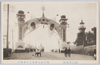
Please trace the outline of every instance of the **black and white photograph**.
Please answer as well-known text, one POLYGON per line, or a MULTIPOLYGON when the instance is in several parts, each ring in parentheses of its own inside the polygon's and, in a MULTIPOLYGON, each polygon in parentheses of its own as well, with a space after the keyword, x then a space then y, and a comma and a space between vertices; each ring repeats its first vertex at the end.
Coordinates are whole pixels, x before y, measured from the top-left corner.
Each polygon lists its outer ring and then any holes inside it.
POLYGON ((1 50, 2 54, 1 59, 3 64, 22 64, 20 63, 29 64, 72 64, 70 63, 76 64, 74 63, 81 64, 98 64, 99 62, 99 42, 98 38, 99 24, 99 13, 98 2, 96 1, 91 1, 89 2, 85 1, 81 2, 77 1, 53 1, 55 2, 49 1, 29 1, 27 2, 23 1, 17 2, 19 1, 9 1, 3 2, 2 0, 1 5, 1 50))

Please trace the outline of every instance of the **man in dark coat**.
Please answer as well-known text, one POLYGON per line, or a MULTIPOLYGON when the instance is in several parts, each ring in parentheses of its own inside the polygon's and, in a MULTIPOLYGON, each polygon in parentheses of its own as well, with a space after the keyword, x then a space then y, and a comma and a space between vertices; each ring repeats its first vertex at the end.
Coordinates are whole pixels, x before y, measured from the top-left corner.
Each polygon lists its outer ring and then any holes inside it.
POLYGON ((71 51, 70 46, 68 50, 67 49, 68 53, 69 58, 70 57, 71 51))
POLYGON ((68 51, 66 47, 65 50, 65 57, 67 57, 68 51))

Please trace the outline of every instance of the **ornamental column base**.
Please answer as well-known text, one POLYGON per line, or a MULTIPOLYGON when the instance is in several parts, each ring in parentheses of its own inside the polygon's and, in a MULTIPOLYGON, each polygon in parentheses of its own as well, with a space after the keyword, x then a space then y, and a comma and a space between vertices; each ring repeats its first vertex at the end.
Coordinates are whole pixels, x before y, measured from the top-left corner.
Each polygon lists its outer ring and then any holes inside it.
POLYGON ((62 41, 62 44, 60 44, 60 51, 62 54, 65 50, 66 47, 68 50, 69 46, 67 43, 68 42, 62 41))
POLYGON ((25 42, 24 44, 23 40, 18 40, 20 41, 16 42, 16 50, 19 51, 25 51, 25 42))
POLYGON ((64 49, 69 47, 69 43, 68 45, 66 41, 63 41, 62 44, 62 48, 64 49))

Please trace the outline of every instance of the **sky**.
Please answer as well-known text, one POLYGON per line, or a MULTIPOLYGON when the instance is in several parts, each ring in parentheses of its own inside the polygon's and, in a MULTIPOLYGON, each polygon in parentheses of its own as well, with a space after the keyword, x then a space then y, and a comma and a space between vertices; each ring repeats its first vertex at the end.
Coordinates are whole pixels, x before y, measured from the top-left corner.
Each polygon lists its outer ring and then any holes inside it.
MULTIPOLYGON (((45 7, 45 12, 44 10, 45 16, 45 17, 50 19, 54 20, 59 23, 59 21, 61 17, 61 15, 66 15, 67 20, 68 18, 67 23, 70 25, 67 28, 66 35, 67 33, 67 41, 70 41, 71 43, 71 44, 75 41, 77 37, 77 33, 79 32, 78 28, 80 25, 81 20, 84 20, 82 21, 86 24, 84 25, 86 28, 86 32, 91 31, 91 28, 98 26, 97 25, 98 12, 96 11, 98 11, 97 2, 4 2, 2 5, 10 4, 9 21, 9 35, 10 47, 12 47, 12 42, 13 42, 15 43, 13 44, 16 44, 18 37, 18 23, 16 14, 17 14, 19 10, 23 10, 25 13, 25 17, 26 15, 25 21, 32 19, 38 18, 42 17, 42 7, 45 7), (12 40, 12 29, 13 31, 14 41, 13 41, 12 40), (13 10, 15 11, 12 11, 12 6, 14 7, 13 10), (57 15, 58 13, 58 17, 57 15), (28 12, 30 13, 27 13, 28 12)), ((57 39, 58 41, 58 36, 55 32, 52 36, 54 38, 50 38, 48 35, 50 34, 46 31, 48 30, 48 25, 47 28, 43 29, 42 30, 42 25, 40 25, 40 27, 36 30, 25 36, 24 41, 27 43, 33 44, 33 42, 39 44, 35 44, 33 45, 37 45, 37 46, 42 43, 45 47, 49 47, 53 45, 54 49, 57 45, 58 43, 57 39), (43 37, 39 39, 38 36, 43 37), (56 40, 54 41, 53 41, 50 43, 51 40, 56 40), (48 39, 48 41, 46 41, 44 40, 48 39), (38 32, 38 34, 35 33, 38 32), (32 40, 35 39, 35 41, 32 40), (41 42, 39 42, 40 40, 41 42), (44 42, 42 42, 43 40, 44 42), (54 44, 55 42, 55 46, 54 44), (31 36, 33 37, 30 37, 31 36), (46 44, 47 43, 49 44, 46 44)), ((2 8, 2 23, 3 31, 3 35, 6 35, 7 15, 6 7, 4 5, 2 8)))

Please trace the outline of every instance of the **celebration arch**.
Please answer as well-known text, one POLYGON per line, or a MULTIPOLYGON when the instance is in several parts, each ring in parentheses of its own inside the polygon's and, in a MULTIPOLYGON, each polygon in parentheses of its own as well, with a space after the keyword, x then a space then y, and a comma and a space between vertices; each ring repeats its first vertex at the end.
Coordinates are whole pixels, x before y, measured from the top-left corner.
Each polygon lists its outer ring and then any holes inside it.
POLYGON ((59 36, 62 41, 63 44, 61 45, 65 46, 66 45, 62 45, 66 43, 66 29, 67 21, 66 23, 67 20, 65 15, 62 15, 60 21, 59 19, 60 23, 60 24, 55 21, 51 19, 46 18, 44 14, 44 11, 41 18, 29 19, 31 20, 26 21, 24 20, 25 16, 24 12, 21 10, 19 11, 18 12, 17 16, 18 18, 18 28, 19 26, 18 30, 19 28, 18 38, 18 42, 16 44, 16 49, 19 50, 23 50, 21 49, 25 50, 25 44, 23 40, 24 36, 25 36, 25 32, 29 29, 31 28, 33 32, 36 28, 37 30, 37 26, 38 24, 49 25, 49 29, 52 31, 54 28, 56 30, 59 36))

